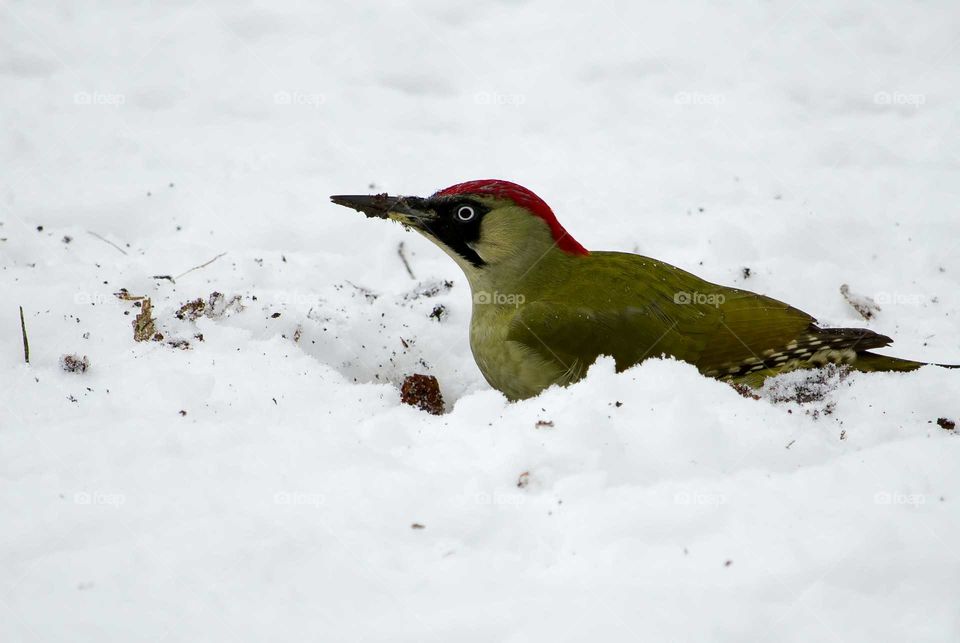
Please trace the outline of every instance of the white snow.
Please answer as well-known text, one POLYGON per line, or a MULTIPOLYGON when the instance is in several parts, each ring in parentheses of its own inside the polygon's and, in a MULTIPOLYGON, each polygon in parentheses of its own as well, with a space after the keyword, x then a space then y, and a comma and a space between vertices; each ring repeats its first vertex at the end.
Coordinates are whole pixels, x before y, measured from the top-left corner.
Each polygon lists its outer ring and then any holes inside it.
POLYGON ((524 184, 549 201, 568 230, 589 248, 642 252, 718 281, 779 297, 836 326, 867 326, 897 339, 889 355, 960 363, 958 63, 960 16, 956 3, 685 3, 415 2, 234 3, 202 1, 151 5, 8 2, 0 7, 0 516, 0 637, 1 641, 769 641, 955 641, 960 639, 960 439, 936 418, 960 419, 960 370, 827 377, 813 402, 778 401, 809 378, 793 374, 752 400, 678 362, 656 359, 618 375, 604 359, 576 386, 512 405, 485 383, 468 352, 469 289, 452 261, 420 237, 329 203, 329 194, 387 192, 422 195, 465 179, 504 178, 524 184), (399 384, 411 372, 437 376, 448 413, 436 417, 399 403, 399 384), (188 350, 133 339, 134 304, 114 296, 121 288, 152 299, 159 332, 192 343, 188 350), (181 304, 217 291, 244 304, 192 322, 173 317, 181 304), (843 283, 881 307, 866 323, 838 292, 843 283), (58 364, 65 353, 89 357, 87 373, 66 373, 58 364), (24 307, 31 359, 23 364, 18 306, 24 307), (416 280, 407 275, 396 249, 402 240, 416 280))

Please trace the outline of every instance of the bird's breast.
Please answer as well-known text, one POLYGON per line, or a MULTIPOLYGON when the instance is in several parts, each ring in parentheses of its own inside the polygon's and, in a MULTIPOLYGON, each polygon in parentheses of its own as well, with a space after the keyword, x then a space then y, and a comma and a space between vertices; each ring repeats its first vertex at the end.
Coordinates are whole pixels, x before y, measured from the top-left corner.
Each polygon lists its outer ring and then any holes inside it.
POLYGON ((533 396, 557 381, 562 373, 556 366, 545 361, 539 355, 518 343, 507 339, 510 328, 519 310, 519 306, 507 306, 489 305, 475 302, 471 321, 470 336, 470 346, 477 364, 488 383, 511 399, 521 399, 533 396))

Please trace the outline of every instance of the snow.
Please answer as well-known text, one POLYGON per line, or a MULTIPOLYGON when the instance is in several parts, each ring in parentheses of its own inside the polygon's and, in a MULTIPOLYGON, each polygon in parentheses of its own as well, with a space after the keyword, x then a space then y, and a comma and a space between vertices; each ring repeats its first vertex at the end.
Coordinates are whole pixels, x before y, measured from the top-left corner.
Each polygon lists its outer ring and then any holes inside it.
POLYGON ((550 203, 566 228, 589 248, 642 252, 718 281, 779 297, 836 326, 867 326, 897 339, 889 355, 960 363, 960 296, 956 47, 960 16, 954 3, 670 3, 424 2, 232 3, 207 1, 158 5, 7 3, 1 7, 0 310, 0 641, 328 641, 959 640, 960 440, 935 420, 960 416, 960 373, 931 367, 909 374, 790 375, 752 399, 675 361, 654 359, 619 375, 604 358, 582 383, 512 404, 483 382, 466 345, 471 293, 453 261, 419 237, 328 203, 328 194, 380 192, 423 195, 461 180, 495 177, 524 183, 550 203), (399 385, 412 372, 437 376, 449 411, 436 417, 399 403, 399 385), (191 348, 133 340, 134 303, 114 296, 121 289, 151 298, 159 331, 191 348), (174 317, 182 303, 223 292, 217 311, 191 322, 174 317), (880 307, 866 323, 840 294, 841 284, 880 307), (59 365, 65 353, 89 357, 89 371, 69 374, 59 365), (23 364, 18 306, 24 307, 31 360, 23 364), (812 402, 791 401, 799 386, 816 393, 812 402), (416 278, 411 280, 397 252, 400 241, 416 278))

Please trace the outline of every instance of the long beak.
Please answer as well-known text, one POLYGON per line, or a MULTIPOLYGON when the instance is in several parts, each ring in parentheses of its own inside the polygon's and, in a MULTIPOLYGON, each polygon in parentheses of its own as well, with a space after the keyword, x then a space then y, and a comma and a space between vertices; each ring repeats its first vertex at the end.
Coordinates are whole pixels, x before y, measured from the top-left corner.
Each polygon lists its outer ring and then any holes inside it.
POLYGON ((425 229, 428 223, 436 217, 435 213, 427 207, 424 199, 417 197, 390 196, 385 194, 377 195, 334 195, 330 197, 333 203, 354 209, 372 218, 389 218, 414 227, 425 229))

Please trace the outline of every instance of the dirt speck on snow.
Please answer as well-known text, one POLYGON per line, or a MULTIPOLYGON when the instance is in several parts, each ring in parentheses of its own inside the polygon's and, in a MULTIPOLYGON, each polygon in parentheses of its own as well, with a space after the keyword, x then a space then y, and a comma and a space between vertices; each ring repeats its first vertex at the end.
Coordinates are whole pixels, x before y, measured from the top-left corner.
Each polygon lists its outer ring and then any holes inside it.
POLYGON ((81 356, 73 354, 66 354, 61 357, 60 362, 61 367, 64 371, 72 373, 84 373, 89 369, 90 363, 87 355, 81 356))

